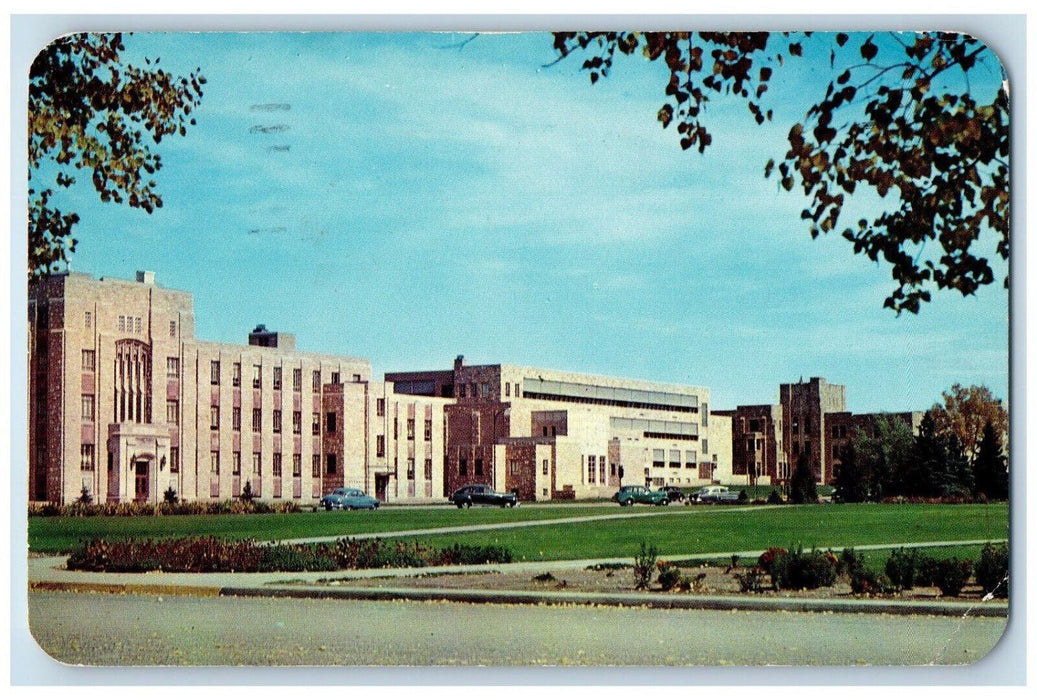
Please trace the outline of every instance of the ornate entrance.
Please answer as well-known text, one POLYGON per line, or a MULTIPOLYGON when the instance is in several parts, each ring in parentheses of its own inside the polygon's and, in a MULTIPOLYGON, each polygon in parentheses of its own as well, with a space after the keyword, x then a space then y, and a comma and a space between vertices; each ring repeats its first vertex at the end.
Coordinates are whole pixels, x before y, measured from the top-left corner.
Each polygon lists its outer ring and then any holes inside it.
POLYGON ((389 480, 389 474, 375 474, 375 497, 379 499, 380 501, 385 502, 386 498, 386 493, 389 480))

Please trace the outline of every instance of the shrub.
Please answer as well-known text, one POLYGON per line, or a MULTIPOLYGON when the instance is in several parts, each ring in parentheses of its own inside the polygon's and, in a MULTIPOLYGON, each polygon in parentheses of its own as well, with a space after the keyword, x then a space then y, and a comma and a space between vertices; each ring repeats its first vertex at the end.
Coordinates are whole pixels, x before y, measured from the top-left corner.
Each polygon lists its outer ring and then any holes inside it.
POLYGON ((772 489, 767 499, 767 503, 773 505, 780 505, 785 503, 778 489, 772 489))
POLYGON ((657 561, 658 575, 657 581, 663 591, 668 591, 687 583, 687 580, 683 577, 679 568, 670 562, 664 561, 657 561))
POLYGON ((239 498, 242 502, 251 503, 255 498, 253 490, 251 486, 251 480, 246 480, 245 484, 240 493, 239 498))
POLYGON ((747 492, 744 488, 738 493, 738 503, 744 504, 749 500, 747 492))
POLYGON ((916 552, 900 548, 892 552, 885 566, 885 572, 893 586, 901 590, 909 590, 914 587, 917 563, 916 552))
POLYGON ((1007 544, 994 545, 988 542, 982 549, 979 560, 976 564, 975 569, 976 582, 982 587, 984 595, 991 594, 999 598, 1007 598, 1009 587, 1009 557, 1007 544))
POLYGON ((966 560, 964 561, 953 558, 938 561, 935 567, 935 584, 944 596, 957 597, 967 582, 972 572, 972 563, 966 560))
POLYGON ((165 491, 163 495, 163 504, 175 505, 179 503, 179 498, 175 489, 170 485, 165 491))
POLYGON ((836 579, 835 557, 815 550, 805 555, 800 545, 792 551, 775 557, 771 567, 771 576, 774 586, 779 589, 814 589, 834 584, 836 579))
POLYGON ((924 552, 918 552, 916 558, 915 581, 915 586, 935 587, 938 575, 937 570, 940 562, 924 552))
POLYGON ((734 576, 738 581, 742 593, 755 593, 762 592, 765 588, 766 573, 759 567, 753 567, 742 573, 735 573, 734 576))
POLYGON ((261 556, 257 570, 266 572, 271 571, 332 571, 339 568, 330 551, 325 547, 312 548, 303 546, 295 546, 279 544, 261 547, 261 556))
POLYGON ((93 498, 88 488, 84 484, 81 489, 81 493, 76 502, 81 504, 88 505, 93 502, 93 498))
POLYGON ((837 573, 851 578, 853 574, 863 569, 865 559, 864 555, 855 551, 851 546, 843 549, 837 564, 837 573))
POLYGON ((472 545, 455 544, 440 551, 433 562, 437 565, 443 565, 499 563, 510 563, 513 559, 511 551, 506 547, 491 545, 482 546, 472 545))
POLYGON ((556 576, 555 578, 551 572, 547 572, 536 575, 530 579, 534 582, 543 583, 549 582, 556 581, 556 576))
POLYGON ((854 570, 850 573, 850 582, 851 590, 854 594, 865 595, 883 594, 892 592, 894 588, 888 576, 884 574, 878 574, 868 569, 862 567, 854 570))
POLYGON ((759 558, 757 564, 765 573, 769 574, 771 573, 772 565, 776 557, 787 554, 787 550, 780 547, 771 547, 762 553, 759 558))
POLYGON ((647 589, 650 583, 656 565, 658 552, 655 545, 647 546, 642 540, 639 554, 635 556, 633 568, 635 583, 635 589, 640 590, 647 589))

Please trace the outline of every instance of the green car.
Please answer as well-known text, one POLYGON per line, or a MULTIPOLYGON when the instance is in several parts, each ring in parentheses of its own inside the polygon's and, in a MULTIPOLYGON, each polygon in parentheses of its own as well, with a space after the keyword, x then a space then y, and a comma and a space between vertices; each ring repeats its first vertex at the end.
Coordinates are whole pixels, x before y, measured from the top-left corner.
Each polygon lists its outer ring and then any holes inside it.
POLYGON ((666 491, 654 491, 644 486, 636 485, 630 485, 626 486, 622 486, 618 492, 614 495, 612 500, 616 501, 621 506, 630 506, 636 503, 664 506, 669 504, 670 500, 666 491))

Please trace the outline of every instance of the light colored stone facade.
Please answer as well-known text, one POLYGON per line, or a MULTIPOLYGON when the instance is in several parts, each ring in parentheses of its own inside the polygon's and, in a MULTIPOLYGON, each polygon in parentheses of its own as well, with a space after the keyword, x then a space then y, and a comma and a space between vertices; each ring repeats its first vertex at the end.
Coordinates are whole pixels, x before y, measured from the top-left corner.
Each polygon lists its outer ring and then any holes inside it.
POLYGON ((261 500, 310 503, 336 486, 358 486, 387 500, 424 499, 441 487, 444 400, 395 394, 391 384, 372 382, 368 360, 297 351, 294 336, 255 329, 247 346, 196 341, 192 295, 160 287, 151 273, 139 273, 136 282, 71 273, 52 277, 32 286, 29 296, 29 499, 65 503, 78 499, 84 486, 95 502, 159 502, 169 487, 186 500, 221 500, 238 497, 247 483, 261 500), (433 426, 432 440, 400 441, 376 413, 381 400, 406 429, 410 417, 433 426), (374 443, 379 435, 387 439, 386 456, 377 457, 374 443), (408 478, 410 458, 421 465, 414 479, 408 478))

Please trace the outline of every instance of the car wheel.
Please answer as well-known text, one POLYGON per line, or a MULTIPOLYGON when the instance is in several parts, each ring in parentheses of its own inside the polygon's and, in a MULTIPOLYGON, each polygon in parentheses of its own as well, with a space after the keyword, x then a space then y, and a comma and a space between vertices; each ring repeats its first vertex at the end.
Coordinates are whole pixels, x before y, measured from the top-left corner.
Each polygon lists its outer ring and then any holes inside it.
POLYGON ((627 499, 621 503, 622 506, 626 506, 627 507, 632 506, 633 502, 633 500, 631 499, 627 499))
POLYGON ((379 503, 375 503, 372 507, 372 510, 376 510, 378 509, 380 505, 379 503))
POLYGON ((464 501, 462 505, 463 508, 468 509, 472 506, 472 502, 470 501, 464 501))
POLYGON ((332 508, 331 504, 327 503, 325 503, 324 502, 323 507, 325 510, 330 512, 332 509, 332 508))
POLYGON ((458 509, 462 509, 464 506, 464 504, 459 502, 459 503, 455 504, 458 509))
POLYGON ((661 506, 665 506, 669 505, 669 500, 665 498, 659 502, 660 507, 661 506))

